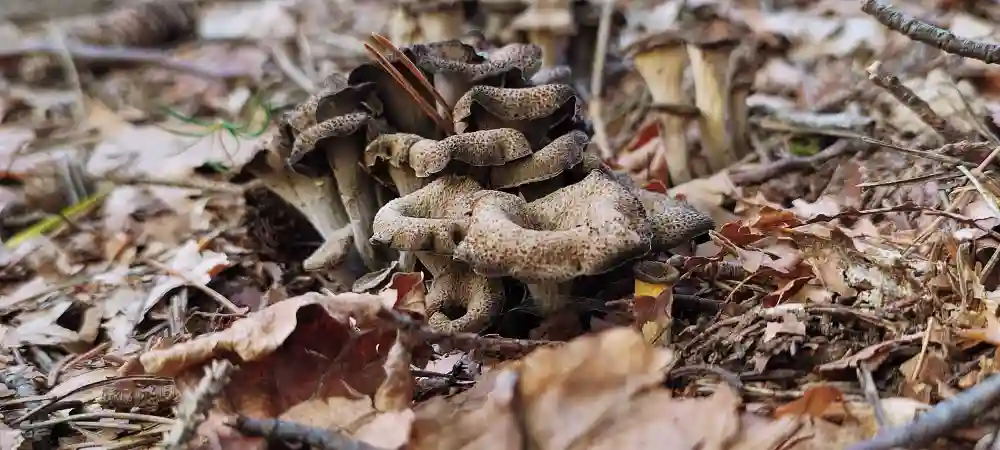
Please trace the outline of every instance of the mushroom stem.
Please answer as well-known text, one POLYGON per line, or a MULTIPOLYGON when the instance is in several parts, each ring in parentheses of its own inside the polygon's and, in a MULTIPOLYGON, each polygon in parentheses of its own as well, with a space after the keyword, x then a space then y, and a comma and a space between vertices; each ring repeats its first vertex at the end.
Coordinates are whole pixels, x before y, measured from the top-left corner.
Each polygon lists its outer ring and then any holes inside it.
POLYGON ((736 161, 734 150, 729 146, 731 131, 727 126, 729 81, 727 77, 731 47, 712 48, 689 45, 688 50, 694 77, 696 104, 701 113, 699 121, 700 134, 703 151, 708 161, 711 172, 718 172, 736 161))
POLYGON ((571 299, 570 295, 573 285, 573 281, 565 282, 552 282, 530 283, 526 285, 539 312, 544 316, 548 316, 565 308, 571 299))
POLYGON ((729 123, 731 128, 730 141, 730 145, 738 158, 742 158, 751 153, 750 145, 747 139, 749 114, 747 100, 749 96, 752 81, 739 80, 733 79, 733 84, 729 92, 729 123))
MULTIPOLYGON (((647 85, 654 103, 658 106, 679 106, 684 104, 683 77, 688 56, 681 45, 674 45, 651 49, 650 51, 637 53, 634 58, 635 66, 647 85)), ((664 145, 665 155, 672 184, 685 183, 693 178, 690 168, 685 129, 688 119, 681 114, 665 111, 657 111, 661 139, 664 145)))
POLYGON ((538 45, 542 50, 542 68, 550 68, 558 65, 560 59, 562 39, 550 31, 545 29, 535 29, 527 31, 528 40, 533 44, 538 45))
POLYGON ((427 42, 436 42, 460 38, 464 27, 464 15, 460 6, 456 7, 449 7, 434 11, 423 12, 417 15, 417 24, 424 41, 427 42))
POLYGON ((361 166, 362 158, 362 151, 352 142, 347 142, 343 140, 355 138, 339 138, 328 144, 326 150, 327 159, 333 172, 343 205, 350 220, 350 225, 353 231, 354 244, 369 270, 378 270, 380 266, 380 261, 375 250, 369 241, 372 235, 372 222, 379 207, 373 185, 361 166))
POLYGON ((282 170, 249 170, 257 178, 262 180, 265 186, 303 214, 324 240, 323 244, 302 263, 305 270, 336 269, 327 273, 336 281, 349 288, 355 279, 363 273, 355 264, 343 264, 356 254, 351 249, 351 237, 353 233, 348 227, 349 219, 340 199, 336 184, 331 177, 316 180, 293 172, 282 170))

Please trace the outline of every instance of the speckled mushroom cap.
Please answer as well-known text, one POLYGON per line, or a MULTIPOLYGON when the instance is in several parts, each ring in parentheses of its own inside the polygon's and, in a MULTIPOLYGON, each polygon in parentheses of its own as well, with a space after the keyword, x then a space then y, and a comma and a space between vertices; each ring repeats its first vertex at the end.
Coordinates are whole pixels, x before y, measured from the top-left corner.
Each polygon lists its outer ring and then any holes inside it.
POLYGON ((642 205, 628 189, 603 170, 595 170, 580 182, 569 185, 529 204, 519 197, 496 191, 484 191, 477 194, 465 238, 455 249, 454 258, 470 265, 475 272, 488 277, 511 276, 527 282, 563 282, 582 276, 603 273, 650 251, 650 230, 642 205))
POLYGON ((427 44, 419 44, 409 47, 414 56, 414 63, 422 70, 432 74, 452 74, 467 82, 491 85, 523 85, 525 79, 529 78, 541 67, 541 49, 535 44, 509 44, 481 55, 473 47, 458 40, 453 40, 427 44), (507 77, 496 81, 490 79, 501 76, 507 77))
POLYGON ((382 244, 398 250, 423 251, 439 254, 451 254, 459 241, 463 238, 473 198, 471 194, 481 191, 482 187, 472 179, 456 176, 443 176, 411 194, 392 200, 380 209, 374 218, 372 244, 382 244))
POLYGON ((286 114, 281 127, 284 133, 294 137, 293 147, 288 159, 289 164, 295 164, 305 156, 326 133, 330 136, 344 136, 358 131, 372 116, 371 112, 363 103, 373 94, 375 86, 371 83, 349 85, 344 77, 339 75, 328 77, 320 91, 308 98, 286 114))
POLYGON ((514 129, 501 128, 454 135, 441 140, 425 139, 417 135, 405 134, 384 135, 372 142, 366 150, 366 163, 377 158, 387 159, 391 162, 406 163, 414 172, 417 177, 425 178, 438 173, 445 169, 451 161, 457 161, 473 166, 502 166, 506 163, 531 155, 530 145, 524 135, 514 129))
POLYGON ((590 137, 584 131, 574 130, 557 138, 540 150, 527 157, 515 160, 491 169, 490 174, 490 187, 494 189, 507 189, 552 179, 560 175, 565 171, 577 166, 582 162, 590 137))
POLYGON ((454 108, 453 117, 456 132, 462 133, 485 129, 506 128, 516 129, 526 136, 534 149, 539 149, 555 138, 582 125, 580 100, 571 86, 558 84, 550 84, 517 89, 486 86, 475 86, 459 99, 454 108))

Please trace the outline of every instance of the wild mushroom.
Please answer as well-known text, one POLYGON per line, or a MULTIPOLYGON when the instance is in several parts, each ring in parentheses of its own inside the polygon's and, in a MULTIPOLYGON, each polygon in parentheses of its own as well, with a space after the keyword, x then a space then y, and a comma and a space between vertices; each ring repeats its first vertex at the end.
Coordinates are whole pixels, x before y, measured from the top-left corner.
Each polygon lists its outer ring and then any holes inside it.
POLYGON ((416 178, 423 179, 441 172, 454 160, 474 167, 497 166, 531 155, 530 145, 525 136, 516 130, 508 128, 501 128, 460 134, 440 140, 427 139, 411 134, 392 134, 380 136, 371 143, 366 150, 366 166, 373 167, 377 159, 385 159, 394 167, 399 169, 390 173, 401 195, 405 195, 417 189, 403 189, 399 185, 410 186, 422 182, 406 179, 407 173, 416 178), (410 168, 409 172, 404 171, 403 167, 410 168))
POLYGON ((460 38, 464 28, 465 16, 462 0, 399 0, 398 4, 405 11, 415 17, 416 26, 422 41, 443 41, 460 38))
POLYGON ((291 138, 286 131, 274 136, 269 144, 263 148, 245 168, 248 173, 263 181, 265 187, 276 194, 291 206, 301 212, 325 242, 303 262, 303 269, 308 270, 333 269, 330 274, 334 280, 348 288, 365 270, 353 247, 353 234, 348 216, 341 202, 336 183, 329 173, 312 177, 290 171, 283 161, 291 149, 291 138))
MULTIPOLYGON (((730 146, 734 129, 726 124, 745 121, 737 118, 730 119, 731 109, 731 100, 730 91, 731 85, 730 60, 733 52, 739 46, 744 34, 742 30, 726 20, 715 19, 706 24, 698 23, 696 32, 690 33, 687 47, 694 79, 696 104, 700 112, 699 125, 702 148, 712 172, 718 172, 738 160, 736 150, 730 146)), ((746 114, 745 99, 744 105, 740 112, 746 114)))
POLYGON ((530 44, 510 44, 487 53, 485 57, 480 55, 474 48, 457 40, 412 46, 410 50, 418 67, 431 75, 434 87, 440 93, 445 104, 438 107, 450 113, 460 97, 466 93, 472 86, 481 85, 504 87, 520 87, 526 84, 524 80, 533 75, 538 69, 541 63, 541 48, 530 44))
POLYGON ((530 6, 513 20, 512 28, 526 33, 530 42, 541 47, 543 52, 542 67, 554 67, 560 64, 568 38, 574 34, 576 30, 569 0, 535 0, 530 6))
POLYGON ((624 51, 634 59, 635 67, 645 82, 652 98, 660 125, 660 136, 664 146, 666 161, 672 184, 678 184, 691 180, 692 176, 685 132, 691 109, 686 103, 683 88, 683 76, 687 61, 687 55, 682 37, 676 31, 664 31, 659 33, 649 35, 630 44, 624 51))
POLYGON ((650 251, 650 229, 642 206, 629 190, 604 170, 594 170, 581 181, 528 204, 517 196, 497 191, 478 192, 464 240, 455 248, 454 259, 468 263, 476 273, 488 277, 510 276, 525 282, 542 312, 550 313, 563 307, 569 299, 571 284, 578 276, 602 274, 650 251))
POLYGON ((516 42, 516 32, 510 25, 518 13, 525 9, 524 0, 478 0, 478 5, 479 15, 484 21, 482 28, 483 33, 488 40, 495 42, 516 42))
POLYGON ((557 138, 540 150, 528 156, 491 169, 490 174, 490 187, 494 189, 507 189, 517 187, 525 200, 530 202, 549 194, 564 186, 563 180, 559 177, 563 172, 580 164, 590 138, 584 131, 575 130, 557 138))
POLYGON ((553 139, 581 125, 580 102, 573 88, 567 85, 550 84, 517 89, 486 86, 476 86, 471 89, 456 103, 453 114, 455 132, 462 133, 486 129, 505 128, 513 128, 524 134, 534 149, 539 149, 553 139))
POLYGON ((361 166, 364 151, 373 118, 366 102, 376 87, 373 83, 348 85, 344 76, 330 77, 323 91, 305 104, 311 107, 297 109, 295 118, 289 121, 298 124, 299 130, 287 161, 292 167, 309 154, 317 150, 325 157, 331 169, 344 206, 350 221, 356 247, 370 270, 377 270, 381 268, 382 259, 368 241, 372 233, 371 224, 379 205, 375 190, 376 186, 361 166))
POLYGON ((391 201, 380 210, 373 225, 375 231, 372 242, 402 251, 412 251, 434 277, 427 297, 429 320, 432 326, 441 331, 477 332, 486 327, 498 315, 503 304, 503 289, 500 281, 473 273, 467 265, 452 260, 450 255, 464 237, 470 211, 476 194, 482 191, 482 187, 469 178, 449 175, 440 178, 414 192, 391 201))

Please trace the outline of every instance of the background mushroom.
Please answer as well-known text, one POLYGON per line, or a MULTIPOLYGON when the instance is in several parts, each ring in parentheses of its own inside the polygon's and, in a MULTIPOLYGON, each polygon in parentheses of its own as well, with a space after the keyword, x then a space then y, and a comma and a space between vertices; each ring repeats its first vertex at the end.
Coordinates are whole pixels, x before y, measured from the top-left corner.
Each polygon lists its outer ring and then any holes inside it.
POLYGON ((626 47, 625 52, 632 57, 637 70, 645 82, 653 100, 653 109, 659 121, 660 135, 665 151, 658 154, 662 154, 666 161, 650 161, 651 166, 666 165, 672 184, 679 184, 693 179, 690 163, 685 132, 689 117, 697 115, 697 109, 692 108, 687 103, 683 88, 683 80, 688 58, 684 41, 677 31, 670 30, 647 35, 626 47))
POLYGON ((731 56, 747 33, 740 27, 721 18, 713 18, 707 21, 692 24, 692 32, 688 34, 688 51, 694 79, 696 104, 700 112, 699 125, 702 150, 708 161, 709 168, 713 173, 720 171, 736 161, 739 157, 736 149, 731 147, 735 130, 730 123, 745 123, 745 119, 729 118, 735 112, 746 114, 745 97, 743 107, 736 112, 732 106, 731 85, 733 74, 730 69, 731 56))
MULTIPOLYGON (((414 37, 417 41, 444 41, 458 38, 462 35, 465 25, 465 12, 462 0, 397 0, 397 4, 408 16, 413 18, 413 26, 417 29, 414 37)), ((402 44, 410 44, 416 42, 398 41, 402 44)))
POLYGON ((575 34, 576 28, 569 0, 536 0, 524 11, 514 19, 511 25, 515 30, 525 32, 530 42, 541 47, 543 52, 542 67, 554 67, 562 63, 569 38, 575 34))

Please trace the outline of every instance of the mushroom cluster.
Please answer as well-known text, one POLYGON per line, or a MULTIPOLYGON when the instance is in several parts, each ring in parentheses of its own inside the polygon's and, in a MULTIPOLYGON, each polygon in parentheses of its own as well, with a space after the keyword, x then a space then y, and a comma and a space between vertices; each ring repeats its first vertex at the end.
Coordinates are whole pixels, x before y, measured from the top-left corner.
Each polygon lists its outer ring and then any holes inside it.
POLYGON ((626 54, 633 58, 635 67, 647 85, 653 101, 651 108, 658 116, 665 153, 665 161, 654 161, 653 166, 666 165, 673 185, 722 170, 749 152, 746 137, 748 111, 746 101, 750 83, 734 69, 741 60, 733 56, 751 33, 746 25, 728 20, 706 10, 701 10, 703 16, 682 25, 642 36, 625 47, 626 54), (685 132, 689 120, 698 120, 702 153, 707 167, 699 167, 690 161, 685 132), (689 104, 683 85, 685 71, 689 66, 693 75, 695 104, 689 104))
POLYGON ((414 45, 398 49, 379 36, 375 37, 391 54, 372 51, 375 61, 327 78, 322 90, 284 116, 273 140, 247 168, 267 186, 303 213, 327 241, 304 264, 311 269, 328 268, 346 277, 358 276, 358 268, 374 273, 391 265, 413 271, 417 263, 432 276, 427 305, 430 324, 438 330, 478 332, 490 325, 504 306, 505 283, 524 283, 542 314, 560 309, 571 298, 574 282, 581 277, 599 275, 651 253, 666 251, 714 227, 711 218, 687 204, 659 193, 643 190, 587 152, 590 135, 581 113, 581 102, 571 85, 545 82, 540 48, 532 44, 511 44, 484 55, 457 40, 414 45))

